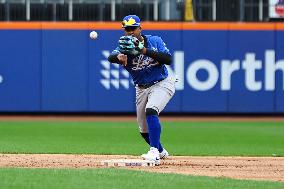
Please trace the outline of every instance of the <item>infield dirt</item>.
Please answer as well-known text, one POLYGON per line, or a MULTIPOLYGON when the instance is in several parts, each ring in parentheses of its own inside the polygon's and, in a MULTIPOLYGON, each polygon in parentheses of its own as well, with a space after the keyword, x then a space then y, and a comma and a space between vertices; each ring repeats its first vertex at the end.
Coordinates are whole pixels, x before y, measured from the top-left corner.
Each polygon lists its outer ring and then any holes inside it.
MULTIPOLYGON (((129 169, 163 173, 172 173, 190 175, 208 176, 217 177, 225 177, 237 179, 266 180, 284 182, 284 157, 208 157, 186 156, 173 156, 168 159, 162 161, 161 165, 153 167, 124 167, 124 169, 129 169)), ((113 159, 138 159, 141 157, 125 155, 89 155, 55 154, 0 154, 0 167, 35 168, 107 168, 100 165, 101 161, 113 159)))

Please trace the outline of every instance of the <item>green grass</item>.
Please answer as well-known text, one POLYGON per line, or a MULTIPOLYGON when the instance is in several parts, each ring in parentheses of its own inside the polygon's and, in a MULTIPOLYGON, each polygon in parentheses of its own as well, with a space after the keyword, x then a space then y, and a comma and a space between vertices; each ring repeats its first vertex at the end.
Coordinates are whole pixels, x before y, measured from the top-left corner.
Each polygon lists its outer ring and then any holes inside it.
MULTIPOLYGON (((13 122, 9 121, 5 122, 0 122, 0 153, 67 153, 90 154, 129 154, 138 155, 146 151, 148 147, 139 134, 137 126, 135 122, 120 122, 116 123, 112 122, 49 122, 40 121, 38 122, 13 122)), ((234 155, 239 156, 272 156, 272 154, 276 154, 280 156, 284 156, 284 122, 235 122, 231 123, 227 122, 167 122, 163 124, 162 141, 165 147, 174 155, 219 155, 230 156, 234 155)))
POLYGON ((176 188, 179 189, 190 189, 188 188, 205 189, 232 189, 230 188, 239 189, 255 188, 260 189, 277 189, 284 188, 284 183, 257 181, 245 181, 220 178, 196 177, 172 174, 158 174, 145 172, 114 169, 0 169, 0 187, 2 188, 19 189, 17 188, 26 189, 40 189, 63 188, 74 189, 72 188, 88 189, 93 188, 100 189, 131 189, 136 188, 151 189, 155 188, 170 189, 176 188))
MULTIPOLYGON (((30 122, 8 121, 0 121, 0 153, 57 153, 92 154, 128 154, 139 155, 144 152, 147 151, 148 147, 140 136, 136 122, 76 122, 34 121, 30 122)), ((170 174, 163 174, 124 170, 118 169, 34 169, 0 168, 0 188, 34 188, 38 189, 55 188, 105 188, 103 189, 161 188, 165 189, 170 188, 226 189, 235 188, 239 189, 250 188, 264 189, 275 188, 284 188, 284 183, 257 181, 248 181, 218 178, 200 177, 170 174)), ((162 141, 164 145, 172 155, 199 155, 206 156, 219 155, 230 156, 234 155, 239 156, 270 156, 275 153, 280 156, 284 156, 284 122, 232 122, 164 122, 163 127, 162 141)))

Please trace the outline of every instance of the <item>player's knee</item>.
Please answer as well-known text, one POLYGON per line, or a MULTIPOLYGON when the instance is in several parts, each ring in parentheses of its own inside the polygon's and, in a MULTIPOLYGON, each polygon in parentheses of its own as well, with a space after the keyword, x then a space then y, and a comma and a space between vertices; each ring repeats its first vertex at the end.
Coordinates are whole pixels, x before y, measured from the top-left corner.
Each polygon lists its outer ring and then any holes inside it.
POLYGON ((154 109, 150 108, 146 108, 146 116, 151 115, 158 115, 158 112, 154 109))

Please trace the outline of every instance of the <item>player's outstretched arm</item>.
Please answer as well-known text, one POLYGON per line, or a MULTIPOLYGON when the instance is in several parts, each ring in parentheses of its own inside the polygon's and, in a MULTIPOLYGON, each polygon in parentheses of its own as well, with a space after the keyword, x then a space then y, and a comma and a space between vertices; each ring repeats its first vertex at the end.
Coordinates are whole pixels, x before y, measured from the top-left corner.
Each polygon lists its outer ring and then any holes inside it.
POLYGON ((143 53, 144 54, 147 56, 148 56, 159 62, 161 64, 163 64, 170 65, 172 61, 172 56, 170 54, 163 52, 158 52, 147 48, 143 53))
POLYGON ((127 55, 121 54, 112 54, 108 57, 108 61, 112 63, 116 63, 121 64, 124 66, 128 65, 127 64, 127 55))
POLYGON ((118 57, 117 59, 118 54, 110 54, 109 58, 108 56, 108 61, 112 63, 119 63, 118 57))

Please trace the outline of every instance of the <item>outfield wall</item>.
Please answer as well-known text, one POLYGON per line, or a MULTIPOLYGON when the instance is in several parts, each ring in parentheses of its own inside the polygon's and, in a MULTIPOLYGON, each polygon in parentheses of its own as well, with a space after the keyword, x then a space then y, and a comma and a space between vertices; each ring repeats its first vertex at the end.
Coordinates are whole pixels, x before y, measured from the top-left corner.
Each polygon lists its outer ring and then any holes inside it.
MULTIPOLYGON (((0 112, 135 112, 135 99, 134 88, 129 74, 117 65, 110 65, 107 61, 107 56, 116 47, 118 38, 124 34, 120 27, 120 23, 115 22, 109 23, 98 22, 98 23, 31 22, 22 23, 6 22, 0 24, 0 112), (93 29, 99 33, 99 38, 94 41, 89 39, 89 33, 93 29)), ((166 108, 167 112, 196 113, 208 112, 220 113, 284 113, 284 24, 278 23, 261 23, 257 24, 233 23, 144 23, 142 27, 143 33, 161 36, 171 51, 174 60, 170 70, 179 76, 176 95, 166 108)))

